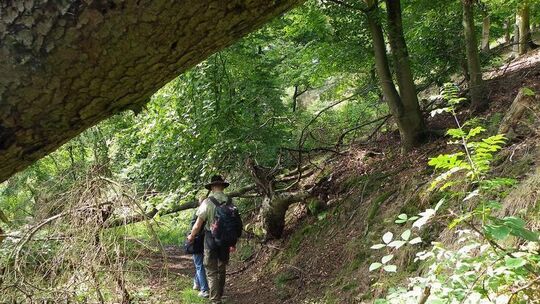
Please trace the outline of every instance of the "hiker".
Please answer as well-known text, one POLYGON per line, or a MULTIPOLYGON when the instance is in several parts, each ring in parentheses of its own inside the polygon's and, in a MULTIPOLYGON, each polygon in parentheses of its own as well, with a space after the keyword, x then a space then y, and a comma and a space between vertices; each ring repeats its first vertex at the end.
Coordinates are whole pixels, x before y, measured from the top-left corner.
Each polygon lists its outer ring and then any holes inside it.
POLYGON ((223 193, 224 189, 228 187, 229 183, 224 180, 222 176, 218 175, 214 175, 209 183, 204 187, 212 192, 202 203, 199 207, 196 213, 197 219, 188 238, 188 242, 193 242, 197 234, 203 229, 205 230, 204 253, 204 265, 206 270, 210 291, 210 299, 212 303, 217 304, 221 303, 225 284, 226 268, 229 261, 230 251, 233 250, 242 231, 242 223, 238 211, 228 196, 223 193))
MULTIPOLYGON (((208 298, 209 296, 209 289, 206 274, 205 268, 203 264, 204 254, 204 231, 200 231, 195 237, 191 245, 191 251, 193 256, 193 260, 195 268, 194 285, 192 289, 200 291, 198 294, 199 297, 208 298)), ((195 212, 191 221, 191 230, 195 224, 198 217, 196 212, 195 212)), ((199 199, 199 207, 204 199, 204 198, 199 199)))

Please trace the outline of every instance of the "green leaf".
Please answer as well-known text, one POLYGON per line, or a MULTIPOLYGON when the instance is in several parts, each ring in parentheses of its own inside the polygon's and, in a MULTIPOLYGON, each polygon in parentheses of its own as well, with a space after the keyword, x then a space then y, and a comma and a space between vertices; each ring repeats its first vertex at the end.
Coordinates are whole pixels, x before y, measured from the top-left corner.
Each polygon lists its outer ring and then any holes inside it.
POLYGON ((398 215, 398 219, 408 220, 406 219, 408 218, 407 214, 403 214, 405 213, 398 215))
POLYGON ((396 249, 400 248, 401 247, 407 243, 404 241, 395 240, 388 244, 388 247, 392 247, 396 249))
POLYGON ((382 238, 384 243, 387 244, 388 244, 392 241, 393 237, 393 233, 389 232, 386 232, 383 236, 382 238))
POLYGON ((526 224, 526 223, 523 219, 516 217, 506 217, 502 219, 504 223, 508 226, 512 228, 524 228, 526 224))
POLYGON ((373 271, 380 268, 383 264, 378 262, 374 262, 376 263, 372 263, 369 267, 369 271, 373 271))
POLYGON ((512 228, 510 233, 515 236, 530 241, 535 242, 539 241, 539 234, 535 232, 533 232, 527 229, 523 228, 514 228, 513 230, 512 228))
POLYGON ((525 259, 521 258, 514 258, 508 257, 505 259, 505 263, 506 267, 511 268, 509 269, 514 269, 522 267, 527 264, 527 261, 525 259))
POLYGON ((408 229, 406 230, 401 234, 401 238, 406 241, 408 241, 411 235, 411 231, 412 230, 408 229))
POLYGON ((447 131, 447 135, 449 135, 453 138, 460 138, 465 136, 465 132, 463 130, 459 129, 450 129, 447 131))
POLYGON ((535 93, 533 89, 532 91, 532 89, 528 87, 524 87, 523 89, 522 87, 523 94, 526 96, 535 96, 535 93))
POLYGON ((381 261, 382 261, 383 264, 385 264, 391 260, 393 259, 394 255, 390 254, 391 255, 387 255, 383 257, 381 261))
POLYGON ((471 138, 487 130, 480 126, 479 126, 470 130, 467 135, 467 139, 471 138))
POLYGON ((376 249, 381 249, 387 246, 388 245, 382 244, 377 244, 370 247, 372 249, 378 250, 376 249))
POLYGON ((399 224, 407 222, 408 218, 407 214, 400 214, 395 221, 395 223, 399 224))
POLYGON ((409 244, 413 245, 416 244, 423 242, 422 241, 420 237, 417 237, 415 238, 410 241, 409 240, 409 244))
POLYGON ((498 240, 502 240, 506 239, 509 235, 511 231, 512 230, 508 227, 504 225, 486 225, 484 228, 487 234, 494 238, 498 240))
POLYGON ((387 265, 383 267, 383 270, 387 272, 397 272, 397 266, 395 265, 387 265))

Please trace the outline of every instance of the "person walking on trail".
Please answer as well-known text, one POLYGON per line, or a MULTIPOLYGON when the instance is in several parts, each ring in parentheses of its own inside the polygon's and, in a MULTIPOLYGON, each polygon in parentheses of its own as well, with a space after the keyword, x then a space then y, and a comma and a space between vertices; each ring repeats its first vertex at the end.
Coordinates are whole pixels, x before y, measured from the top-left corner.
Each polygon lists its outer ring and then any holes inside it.
MULTIPOLYGON (((204 254, 204 231, 200 231, 195 237, 191 246, 193 255, 193 260, 195 268, 194 284, 193 289, 200 291, 198 295, 200 297, 209 298, 209 289, 206 274, 205 268, 203 264, 204 254)), ((196 212, 195 212, 191 221, 191 229, 194 226, 198 217, 196 212)), ((203 199, 199 200, 199 205, 202 203, 203 199)))
POLYGON ((205 188, 211 191, 210 195, 200 205, 196 213, 197 219, 188 238, 188 242, 193 242, 197 234, 203 229, 205 233, 204 250, 204 265, 206 270, 210 291, 210 299, 213 304, 217 304, 221 303, 225 285, 226 268, 229 261, 230 252, 234 250, 236 243, 242 232, 242 222, 237 208, 232 204, 232 200, 222 191, 230 185, 219 175, 214 175, 205 188))

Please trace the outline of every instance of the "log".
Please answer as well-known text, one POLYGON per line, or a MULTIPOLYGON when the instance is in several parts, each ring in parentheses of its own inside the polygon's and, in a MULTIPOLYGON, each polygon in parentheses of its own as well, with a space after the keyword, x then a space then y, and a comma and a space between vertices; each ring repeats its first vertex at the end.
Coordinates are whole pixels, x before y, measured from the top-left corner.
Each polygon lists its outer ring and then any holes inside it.
POLYGON ((506 134, 510 133, 520 120, 527 109, 530 109, 534 104, 536 100, 535 94, 531 89, 527 88, 521 88, 501 122, 498 132, 500 134, 506 134))

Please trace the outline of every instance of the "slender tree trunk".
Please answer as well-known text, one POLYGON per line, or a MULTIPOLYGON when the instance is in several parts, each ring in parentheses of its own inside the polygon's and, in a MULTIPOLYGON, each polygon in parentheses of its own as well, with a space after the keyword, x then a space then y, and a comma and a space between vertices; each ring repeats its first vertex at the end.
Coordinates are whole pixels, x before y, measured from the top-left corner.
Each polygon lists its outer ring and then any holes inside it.
POLYGON ((486 106, 487 102, 485 95, 485 85, 483 80, 480 62, 475 29, 474 24, 473 0, 462 0, 463 10, 463 22, 465 42, 467 58, 468 71, 470 76, 469 87, 472 107, 476 110, 480 110, 486 106))
POLYGON ((515 56, 519 55, 519 51, 520 47, 519 45, 520 37, 519 26, 517 22, 513 24, 513 30, 514 34, 513 39, 513 44, 512 49, 514 56, 515 56))
POLYGON ((491 25, 490 21, 490 17, 488 13, 485 13, 483 18, 482 31, 482 41, 481 45, 482 51, 487 52, 490 50, 490 44, 489 46, 490 40, 490 29, 491 25))
POLYGON ((396 72, 396 78, 398 83, 401 100, 403 107, 402 124, 407 131, 408 136, 402 139, 402 147, 404 151, 408 151, 413 147, 418 145, 426 131, 424 122, 419 105, 416 88, 408 54, 408 50, 404 36, 403 30, 400 0, 386 0, 386 4, 389 28, 388 35, 396 72))
POLYGON ((509 18, 505 20, 504 27, 505 34, 504 38, 504 42, 507 44, 510 43, 510 24, 511 24, 509 18))
POLYGON ((518 26, 519 30, 519 43, 518 54, 521 55, 525 54, 529 49, 531 40, 530 25, 530 6, 528 0, 524 0, 519 5, 516 17, 516 22, 518 26))

